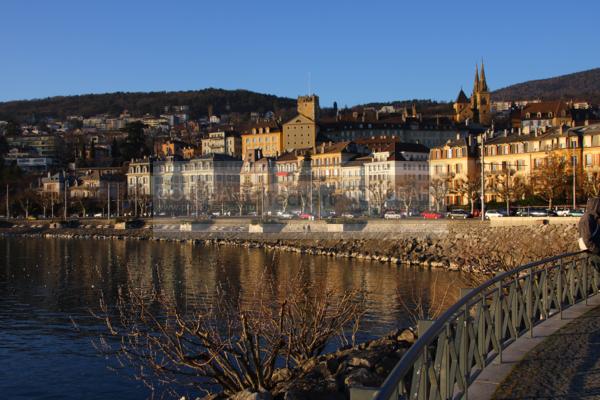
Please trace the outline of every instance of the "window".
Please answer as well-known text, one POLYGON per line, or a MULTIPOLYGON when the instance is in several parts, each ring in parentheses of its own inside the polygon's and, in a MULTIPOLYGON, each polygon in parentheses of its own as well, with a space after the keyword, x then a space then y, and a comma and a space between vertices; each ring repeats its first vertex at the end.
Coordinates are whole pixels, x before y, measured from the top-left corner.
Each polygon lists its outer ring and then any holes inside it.
POLYGON ((593 162, 593 158, 591 154, 587 154, 585 160, 585 165, 587 166, 591 166, 593 162))

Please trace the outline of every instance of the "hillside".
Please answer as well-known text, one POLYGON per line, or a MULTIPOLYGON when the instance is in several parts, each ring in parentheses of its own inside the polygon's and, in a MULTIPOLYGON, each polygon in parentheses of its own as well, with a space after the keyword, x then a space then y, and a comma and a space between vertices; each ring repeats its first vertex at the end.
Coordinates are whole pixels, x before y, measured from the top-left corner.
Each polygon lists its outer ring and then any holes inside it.
POLYGON ((70 115, 81 115, 86 117, 105 113, 117 115, 126 109, 134 116, 139 116, 145 114, 159 115, 167 105, 188 105, 190 109, 190 116, 194 118, 207 115, 209 105, 213 106, 213 112, 217 115, 231 112, 246 113, 252 111, 265 112, 270 110, 275 112, 296 107, 296 100, 280 97, 243 90, 227 90, 210 88, 196 91, 162 92, 123 92, 52 97, 43 99, 4 102, 0 104, 0 119, 13 119, 21 121, 34 121, 44 117, 52 117, 63 118, 70 115))
POLYGON ((546 79, 534 80, 512 85, 492 92, 492 96, 493 100, 511 100, 534 99, 538 98, 543 100, 556 99, 562 99, 566 100, 575 99, 581 99, 590 101, 596 103, 600 103, 600 68, 596 68, 591 70, 574 73, 546 79))

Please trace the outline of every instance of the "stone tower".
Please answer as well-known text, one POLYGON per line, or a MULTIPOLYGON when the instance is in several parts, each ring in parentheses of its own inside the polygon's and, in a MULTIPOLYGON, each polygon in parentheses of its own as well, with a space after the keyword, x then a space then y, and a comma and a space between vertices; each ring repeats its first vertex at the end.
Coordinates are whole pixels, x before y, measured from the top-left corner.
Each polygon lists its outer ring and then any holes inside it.
POLYGON ((485 125, 491 125, 491 99, 489 90, 487 85, 483 62, 481 63, 481 72, 476 64, 476 68, 471 99, 467 98, 462 88, 453 106, 455 114, 455 121, 461 123, 468 120, 485 125))
POLYGON ((314 95, 310 95, 308 96, 299 96, 297 103, 297 110, 299 114, 309 118, 316 122, 319 117, 319 100, 318 96, 314 95))
POLYGON ((491 96, 487 84, 485 74, 483 61, 482 60, 477 97, 478 102, 477 106, 479 113, 479 122, 483 125, 490 125, 492 121, 491 120, 491 96))

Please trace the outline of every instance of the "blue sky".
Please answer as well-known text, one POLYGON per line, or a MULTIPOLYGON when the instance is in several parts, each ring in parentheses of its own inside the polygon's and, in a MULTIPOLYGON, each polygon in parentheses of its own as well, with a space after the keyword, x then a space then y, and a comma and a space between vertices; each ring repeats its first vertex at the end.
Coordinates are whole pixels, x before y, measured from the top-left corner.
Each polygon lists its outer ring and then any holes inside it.
POLYGON ((136 1, 2 0, 0 7, 0 101, 73 94, 124 91, 187 90, 209 87, 240 88, 292 97, 308 92, 309 73, 312 90, 320 96, 322 105, 330 105, 335 99, 340 106, 367 102, 420 98, 453 100, 461 86, 470 92, 476 62, 485 59, 488 84, 492 89, 527 80, 554 76, 600 66, 600 32, 597 28, 600 2, 596 0, 569 2, 551 0, 539 1, 418 1, 352 1, 303 0, 303 8, 288 0, 251 1, 207 0, 136 1))

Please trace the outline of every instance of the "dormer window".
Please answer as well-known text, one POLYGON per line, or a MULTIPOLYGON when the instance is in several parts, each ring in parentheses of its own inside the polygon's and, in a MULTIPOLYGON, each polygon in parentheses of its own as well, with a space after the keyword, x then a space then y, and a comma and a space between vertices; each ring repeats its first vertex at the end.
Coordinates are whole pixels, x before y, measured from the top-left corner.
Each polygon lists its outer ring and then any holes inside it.
POLYGON ((541 118, 542 117, 542 113, 540 112, 537 113, 537 118, 541 118))
POLYGON ((531 117, 530 113, 526 113, 526 117, 527 119, 531 118, 531 117))
POLYGON ((548 115, 549 118, 553 118, 553 113, 551 112, 549 112, 548 115))

